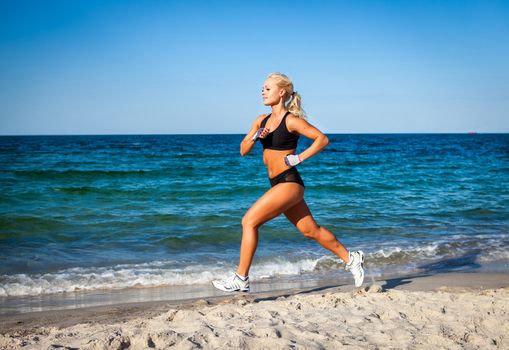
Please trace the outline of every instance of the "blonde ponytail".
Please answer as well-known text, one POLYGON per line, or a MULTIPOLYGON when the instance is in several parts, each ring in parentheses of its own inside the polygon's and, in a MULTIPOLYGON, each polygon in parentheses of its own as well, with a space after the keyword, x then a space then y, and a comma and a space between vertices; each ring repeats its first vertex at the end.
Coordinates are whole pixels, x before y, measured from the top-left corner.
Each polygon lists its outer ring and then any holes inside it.
POLYGON ((301 96, 295 90, 292 94, 292 95, 291 99, 287 105, 287 110, 294 115, 300 118, 306 119, 306 115, 304 110, 302 109, 301 104, 301 96))
POLYGON ((286 91, 285 98, 285 102, 289 100, 289 101, 285 106, 288 111, 294 115, 300 118, 306 119, 306 115, 305 111, 301 108, 301 96, 294 89, 293 84, 289 77, 284 74, 277 72, 275 72, 268 75, 267 79, 270 78, 275 78, 277 86, 285 90, 286 91))

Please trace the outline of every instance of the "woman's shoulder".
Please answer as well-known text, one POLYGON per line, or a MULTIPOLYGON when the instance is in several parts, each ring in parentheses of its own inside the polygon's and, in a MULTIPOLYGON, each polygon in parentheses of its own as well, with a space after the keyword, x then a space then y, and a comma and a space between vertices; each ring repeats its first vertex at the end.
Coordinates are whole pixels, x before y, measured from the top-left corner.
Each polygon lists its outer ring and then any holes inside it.
POLYGON ((309 124, 305 119, 295 115, 291 113, 289 113, 286 118, 286 124, 287 128, 290 132, 294 132, 301 128, 305 125, 309 124))
POLYGON ((291 113, 288 113, 286 117, 287 124, 288 123, 292 123, 290 124, 299 123, 304 119, 291 113))

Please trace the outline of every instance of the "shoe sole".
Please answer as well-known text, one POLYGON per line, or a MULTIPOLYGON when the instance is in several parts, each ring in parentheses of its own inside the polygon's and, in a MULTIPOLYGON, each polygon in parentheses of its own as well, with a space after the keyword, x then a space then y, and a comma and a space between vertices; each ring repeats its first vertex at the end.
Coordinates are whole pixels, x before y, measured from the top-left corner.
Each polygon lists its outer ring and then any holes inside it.
POLYGON ((210 283, 217 289, 224 292, 249 292, 249 288, 247 289, 243 289, 227 290, 217 287, 213 282, 210 283))
POLYGON ((363 283, 365 275, 364 266, 364 254, 361 250, 360 252, 361 258, 361 267, 363 272, 362 277, 362 281, 360 285, 355 287, 361 287, 363 283))

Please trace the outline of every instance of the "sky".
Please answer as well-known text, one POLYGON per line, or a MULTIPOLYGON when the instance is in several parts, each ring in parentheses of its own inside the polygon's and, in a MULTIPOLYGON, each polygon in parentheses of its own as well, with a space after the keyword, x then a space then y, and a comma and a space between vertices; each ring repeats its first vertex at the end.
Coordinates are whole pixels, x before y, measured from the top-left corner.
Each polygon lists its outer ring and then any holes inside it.
POLYGON ((245 134, 257 116, 271 110, 262 104, 261 89, 269 72, 282 72, 289 76, 300 95, 309 121, 325 133, 392 133, 509 132, 509 1, 431 1, 392 0, 384 1, 193 1, 95 1, 44 1, 0 0, 0 135, 69 134, 245 134))

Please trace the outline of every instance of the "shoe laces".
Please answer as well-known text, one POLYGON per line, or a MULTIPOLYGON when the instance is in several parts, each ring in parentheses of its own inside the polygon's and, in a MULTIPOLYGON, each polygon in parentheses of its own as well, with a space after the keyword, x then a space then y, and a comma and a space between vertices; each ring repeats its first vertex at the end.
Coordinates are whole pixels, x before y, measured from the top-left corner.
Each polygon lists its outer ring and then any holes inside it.
POLYGON ((236 277, 235 272, 234 274, 227 277, 222 280, 222 283, 226 285, 230 285, 233 284, 234 281, 236 277))
POLYGON ((362 268, 360 263, 356 264, 355 265, 350 267, 350 271, 353 273, 359 273, 361 271, 361 267, 362 268))
POLYGON ((360 261, 355 261, 357 258, 357 256, 353 254, 351 254, 350 257, 351 261, 345 266, 345 270, 350 271, 354 273, 361 271, 361 265, 360 261))

